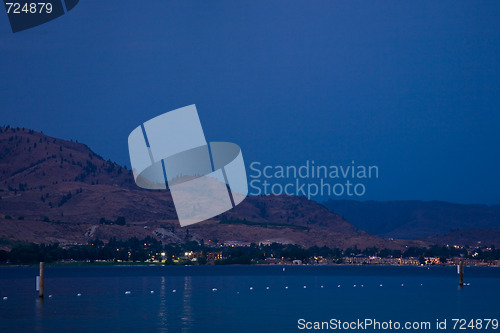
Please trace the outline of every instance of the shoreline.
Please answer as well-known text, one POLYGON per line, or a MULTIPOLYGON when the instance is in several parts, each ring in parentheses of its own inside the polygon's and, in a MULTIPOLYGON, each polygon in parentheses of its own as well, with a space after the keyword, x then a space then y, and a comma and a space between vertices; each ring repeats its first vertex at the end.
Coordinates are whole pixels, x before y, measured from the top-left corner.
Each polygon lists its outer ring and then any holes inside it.
MULTIPOLYGON (((191 264, 193 265, 177 264, 151 263, 133 262, 124 262, 120 263, 114 262, 72 262, 68 263, 45 263, 45 267, 257 267, 279 267, 283 268, 294 267, 407 267, 424 268, 451 267, 455 268, 455 265, 425 265, 389 264, 303 264, 299 265, 295 264, 272 264, 266 263, 244 264, 225 264, 221 265, 209 264, 201 265, 191 264)), ((13 268, 17 267, 34 268, 40 267, 38 263, 36 264, 0 264, 0 268, 13 268)), ((472 266, 463 266, 467 268, 500 268, 500 265, 474 265, 472 266)))

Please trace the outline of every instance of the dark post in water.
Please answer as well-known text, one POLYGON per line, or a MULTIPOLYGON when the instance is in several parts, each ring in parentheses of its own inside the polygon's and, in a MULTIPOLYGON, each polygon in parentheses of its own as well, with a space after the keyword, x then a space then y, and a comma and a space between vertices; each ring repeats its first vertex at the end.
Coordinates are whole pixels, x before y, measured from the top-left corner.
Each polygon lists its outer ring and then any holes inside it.
POLYGON ((39 285, 39 297, 42 298, 44 297, 44 262, 40 262, 39 285))
POLYGON ((463 262, 462 259, 459 263, 458 269, 459 277, 459 286, 463 286, 464 285, 463 280, 463 262))

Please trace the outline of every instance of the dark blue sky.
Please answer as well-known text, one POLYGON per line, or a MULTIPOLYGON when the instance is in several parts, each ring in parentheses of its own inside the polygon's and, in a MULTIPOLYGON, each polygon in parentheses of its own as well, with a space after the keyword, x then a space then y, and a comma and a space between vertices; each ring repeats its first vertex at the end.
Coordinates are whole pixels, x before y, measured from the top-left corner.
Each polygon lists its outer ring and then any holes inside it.
POLYGON ((368 187, 364 199, 393 200, 409 199, 442 200, 466 203, 500 203, 499 147, 500 143, 500 3, 496 1, 207 1, 109 1, 85 0, 67 14, 47 24, 16 34, 11 33, 5 12, 0 13, 0 123, 33 128, 53 136, 85 142, 96 152, 121 164, 128 164, 127 135, 139 124, 161 113, 190 104, 196 104, 208 141, 232 141, 241 145, 246 165, 253 161, 272 164, 299 164, 308 159, 320 164, 341 164, 353 160, 361 164, 377 164, 380 170, 380 178, 368 187))

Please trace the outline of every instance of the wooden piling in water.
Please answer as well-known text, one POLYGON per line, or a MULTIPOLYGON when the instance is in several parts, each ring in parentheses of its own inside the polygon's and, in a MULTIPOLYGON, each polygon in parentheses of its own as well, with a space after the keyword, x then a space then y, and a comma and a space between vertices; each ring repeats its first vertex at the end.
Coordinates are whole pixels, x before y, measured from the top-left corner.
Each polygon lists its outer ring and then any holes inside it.
POLYGON ((459 278, 459 286, 463 286, 464 285, 463 278, 463 261, 460 261, 458 268, 459 278))
POLYGON ((44 262, 40 262, 40 266, 39 281, 39 297, 42 298, 44 297, 44 262))

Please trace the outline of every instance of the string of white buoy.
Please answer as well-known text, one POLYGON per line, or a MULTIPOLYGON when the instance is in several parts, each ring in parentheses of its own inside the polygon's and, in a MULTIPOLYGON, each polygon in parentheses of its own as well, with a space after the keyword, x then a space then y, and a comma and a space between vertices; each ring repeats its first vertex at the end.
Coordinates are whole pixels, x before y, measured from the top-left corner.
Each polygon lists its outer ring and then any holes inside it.
MULTIPOLYGON (((353 284, 352 288, 356 288, 359 287, 363 288, 366 286, 363 284, 353 284)), ((219 290, 216 288, 212 288, 210 291, 215 292, 219 290)), ((254 286, 250 286, 248 290, 253 291, 254 290, 254 286)), ((326 285, 320 285, 319 287, 320 289, 324 289, 326 285)), ((270 290, 270 286, 266 286, 264 290, 270 290)), ((308 289, 307 285, 303 285, 302 288, 304 289, 308 289)), ((381 283, 377 285, 380 287, 385 286, 381 283)), ((406 285, 403 283, 399 285, 401 286, 399 287, 403 287, 406 285)), ((341 284, 337 284, 337 288, 341 288, 341 284)), ((285 286, 284 289, 287 290, 289 289, 289 286, 285 286)), ((125 294, 130 294, 130 291, 126 291, 125 294)), ((173 289, 172 292, 175 293, 177 289, 173 289)), ((154 292, 152 289, 150 292, 152 295, 154 292)), ((240 291, 236 291, 236 294, 240 294, 240 291)), ((466 283, 468 284, 463 284, 466 285, 470 285, 470 283, 466 283)), ((420 286, 423 286, 422 282, 421 284, 420 282, 420 286)), ((51 297, 52 295, 48 296, 51 297)))
MULTIPOLYGON (((352 287, 355 288, 359 287, 364 288, 364 284, 353 284, 352 287)), ((1 300, 6 301, 8 300, 8 296, 3 296, 1 300)), ((128 290, 123 293, 126 295, 130 295, 131 291, 128 290)), ((211 291, 213 292, 217 292, 219 288, 212 288, 211 291)), ((248 290, 253 291, 254 290, 254 286, 250 286, 248 290)), ((307 284, 302 286, 303 290, 308 288, 307 284)), ((319 288, 324 290, 325 286, 326 285, 320 285, 319 288)), ((266 286, 264 290, 271 290, 270 286, 266 286)), ((76 296, 81 298, 82 294, 83 293, 77 293, 76 296)), ((399 287, 405 287, 405 283, 401 283, 399 287)), ((172 289, 171 293, 176 293, 177 291, 176 289, 172 289)), ((291 287, 285 285, 284 289, 287 290, 291 287)), ((150 290, 150 294, 154 294, 155 292, 154 290, 150 290)), ((385 286, 381 283, 377 285, 380 287, 385 286)), ((465 286, 470 286, 470 283, 464 283, 465 286)), ((337 284, 337 288, 341 288, 341 284, 337 284)), ((53 295, 51 294, 47 296, 52 299, 53 295)), ((236 294, 240 294, 240 291, 236 291, 236 294)), ((420 283, 419 286, 423 286, 423 283, 420 283)))
MULTIPOLYGON (((359 287, 363 288, 366 286, 363 284, 353 284, 352 287, 355 288, 359 287)), ((212 288, 211 291, 213 292, 217 292, 219 288, 212 288)), ((254 286, 250 286, 248 290, 253 291, 254 290, 254 286)), ((308 287, 307 285, 303 285, 301 289, 307 289, 308 287)), ((326 285, 320 285, 319 288, 324 290, 325 286, 326 285)), ((270 286, 266 286, 264 290, 271 290, 270 286)), ((130 293, 131 295, 131 291, 125 291, 125 294, 129 295, 130 293)), ((400 287, 405 287, 405 283, 401 283, 403 284, 400 284, 400 287)), ((172 289, 172 293, 176 293, 177 291, 176 289, 172 289)), ((153 294, 156 292, 152 289, 149 293, 153 294)), ((380 287, 385 286, 381 283, 377 285, 380 287)), ((337 284, 337 288, 341 288, 341 284, 337 284)), ((289 289, 289 286, 285 286, 284 289, 287 290, 289 289)), ((83 294, 79 293, 78 292, 77 296, 81 296, 83 294)), ((236 291, 236 294, 240 294, 240 291, 236 291)), ((7 300, 7 297, 4 297, 3 300, 7 300)), ((470 285, 470 283, 467 283, 463 285, 470 285)), ((420 286, 423 286, 422 282, 421 284, 420 282, 420 286)), ((49 295, 50 298, 53 295, 49 295)))

